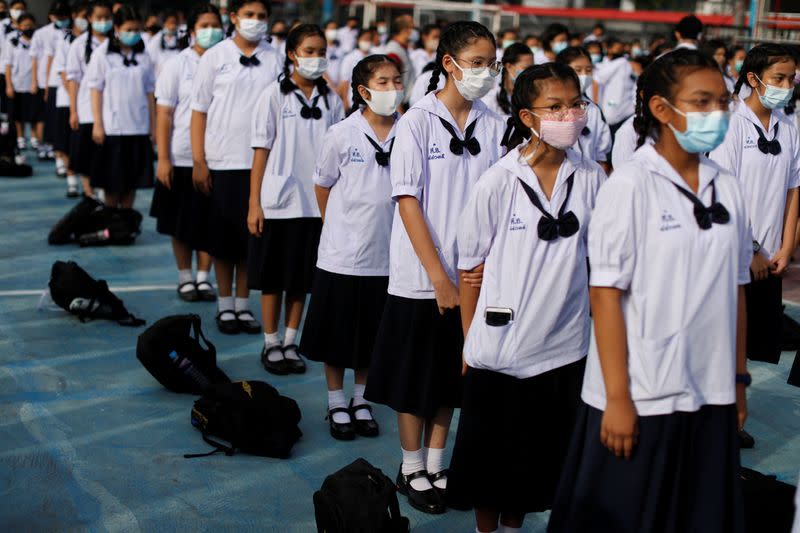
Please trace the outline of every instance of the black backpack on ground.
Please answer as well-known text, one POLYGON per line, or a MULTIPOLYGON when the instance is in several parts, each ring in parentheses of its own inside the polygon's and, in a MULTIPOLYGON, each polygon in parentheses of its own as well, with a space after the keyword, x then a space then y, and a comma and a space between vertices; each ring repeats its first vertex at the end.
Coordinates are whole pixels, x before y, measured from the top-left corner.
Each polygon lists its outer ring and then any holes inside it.
POLYGON ((66 213, 55 225, 51 230, 48 237, 48 243, 52 245, 66 244, 72 242, 76 239, 76 235, 82 231, 93 212, 104 208, 103 204, 92 198, 84 196, 81 201, 66 213))
POLYGON ((745 517, 745 532, 790 533, 794 515, 794 500, 796 487, 780 481, 773 475, 766 475, 754 470, 742 467, 740 472, 743 493, 745 517))
POLYGON ((361 457, 351 464, 332 474, 325 479, 320 490, 314 493, 313 497, 317 529, 318 533, 404 533, 409 531, 409 519, 400 515, 395 483, 380 471, 361 457))
POLYGON ((92 198, 85 197, 54 225, 48 237, 48 244, 55 245, 77 242, 82 246, 121 245, 128 245, 133 244, 136 238, 141 232, 142 215, 134 209, 109 207, 92 198))
POLYGON ((82 322, 95 318, 112 320, 123 326, 139 327, 146 322, 134 316, 126 309, 122 301, 110 291, 105 281, 92 278, 89 274, 73 261, 66 262, 56 261, 52 266, 49 290, 52 300, 60 307, 79 317, 82 322))
POLYGON ((136 349, 137 358, 156 380, 169 390, 179 393, 203 394, 213 384, 230 383, 228 376, 217 367, 216 350, 214 345, 202 334, 200 317, 195 314, 167 316, 157 321, 139 336, 136 349), (205 345, 204 349, 200 342, 201 338, 205 345))
POLYGON ((302 435, 298 425, 301 419, 300 409, 293 399, 280 395, 275 388, 262 381, 243 381, 211 386, 202 397, 195 402, 191 414, 191 424, 202 432, 204 440, 216 450, 201 454, 186 454, 186 458, 204 457, 220 452, 230 456, 239 451, 253 455, 285 459, 289 457, 292 448, 302 435), (227 441, 230 445, 223 444, 211 437, 227 441))

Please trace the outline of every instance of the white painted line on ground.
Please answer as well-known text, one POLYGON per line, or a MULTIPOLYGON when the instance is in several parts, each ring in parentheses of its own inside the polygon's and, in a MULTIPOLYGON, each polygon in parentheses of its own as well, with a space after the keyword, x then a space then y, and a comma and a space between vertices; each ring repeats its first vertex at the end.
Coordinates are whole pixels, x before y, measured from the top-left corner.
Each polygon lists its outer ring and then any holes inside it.
MULTIPOLYGON (((158 291, 162 291, 166 290, 175 291, 178 285, 142 285, 140 286, 112 286, 108 288, 113 292, 126 293, 158 291)), ((29 296, 40 296, 47 288, 41 288, 43 289, 27 290, 16 290, 0 291, 0 297, 29 296)))

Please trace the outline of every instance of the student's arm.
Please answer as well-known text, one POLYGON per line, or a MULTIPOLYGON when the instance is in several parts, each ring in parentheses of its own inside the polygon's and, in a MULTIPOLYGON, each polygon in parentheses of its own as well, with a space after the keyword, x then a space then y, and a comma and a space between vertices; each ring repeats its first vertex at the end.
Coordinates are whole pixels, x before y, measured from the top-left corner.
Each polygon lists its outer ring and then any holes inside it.
POLYGON ((45 85, 46 85, 44 94, 47 99, 49 92, 49 88, 50 90, 49 83, 50 75, 52 68, 54 57, 53 55, 46 55, 46 66, 47 64, 46 70, 45 85))
POLYGON ((253 164, 251 169, 250 182, 250 193, 248 214, 247 219, 248 229, 253 236, 260 237, 263 230, 264 215, 261 203, 261 188, 268 159, 271 150, 264 148, 254 148, 253 164))
MULTIPOLYGON (((736 374, 747 374, 746 351, 746 335, 747 323, 745 293, 744 286, 740 285, 738 289, 737 316, 736 351, 736 374)), ((738 430, 743 430, 747 416, 746 385, 736 383, 736 400, 738 419, 738 430)))
POLYGON ((31 93, 35 95, 38 93, 38 60, 36 56, 32 56, 32 78, 31 93))
POLYGON ((205 148, 205 136, 207 120, 207 113, 192 110, 190 129, 193 163, 192 177, 195 188, 205 195, 209 195, 212 187, 209 168, 207 167, 205 148))
POLYGON ((638 416, 629 389, 628 357, 625 325, 621 302, 623 291, 609 287, 590 287, 591 310, 594 322, 594 330, 601 368, 605 385, 607 404, 602 418, 600 439, 603 444, 618 457, 629 458, 638 439, 638 416))
POLYGON ((174 109, 166 106, 158 105, 157 110, 156 133, 155 137, 157 145, 158 157, 157 170, 156 172, 157 178, 167 189, 171 189, 173 174, 173 167, 171 159, 171 139, 173 124, 174 109))
POLYGON ((15 90, 13 86, 12 75, 12 68, 10 64, 7 64, 5 68, 6 84, 5 90, 7 97, 13 99, 15 95, 15 90))
POLYGON ((156 105, 154 96, 155 95, 151 92, 147 94, 148 108, 150 120, 150 131, 151 142, 156 142, 156 138, 157 132, 156 133, 157 120, 156 105))
POLYGON ((328 201, 330 194, 330 188, 323 187, 319 185, 315 185, 314 190, 323 223, 324 223, 326 209, 328 201))
POLYGON ((779 276, 784 274, 788 265, 794 249, 798 217, 798 188, 792 188, 787 191, 786 202, 784 216, 784 223, 781 248, 770 261, 770 269, 772 274, 779 276))
POLYGON ((103 91, 98 89, 91 89, 91 100, 94 118, 92 138, 95 143, 101 145, 104 143, 106 135, 104 127, 102 110, 103 108, 103 91))
POLYGON ((70 127, 73 131, 77 131, 79 128, 79 120, 77 110, 77 101, 79 89, 79 82, 73 80, 65 82, 68 90, 70 102, 69 108, 70 110, 70 117, 69 121, 70 127))

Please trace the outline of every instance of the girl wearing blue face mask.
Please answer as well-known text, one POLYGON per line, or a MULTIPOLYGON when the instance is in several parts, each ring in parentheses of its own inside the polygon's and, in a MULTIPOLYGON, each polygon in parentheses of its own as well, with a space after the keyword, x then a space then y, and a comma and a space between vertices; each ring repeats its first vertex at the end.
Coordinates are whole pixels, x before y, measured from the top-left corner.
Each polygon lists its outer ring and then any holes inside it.
POLYGON ((596 342, 590 347, 576 426, 548 526, 549 533, 603 531, 634 533, 638 531, 740 533, 744 530, 737 430, 743 426, 747 414, 745 388, 751 379, 746 370, 744 285, 748 282, 751 257, 749 223, 742 191, 737 178, 703 155, 723 142, 728 128, 730 97, 717 63, 694 50, 683 49, 664 55, 649 66, 642 77, 635 121, 639 148, 600 189, 589 226, 590 298, 596 342))
POLYGON ((746 55, 735 89, 737 95, 745 85, 753 91, 735 108, 731 122, 731 130, 723 145, 710 156, 738 177, 742 186, 752 227, 752 282, 746 286, 748 319, 747 356, 752 359, 777 363, 781 353, 782 293, 781 276, 787 268, 794 246, 794 238, 798 215, 797 192, 800 176, 800 141, 794 121, 782 112, 793 96, 796 63, 788 49, 780 45, 764 44, 755 47, 746 55))
POLYGON ((521 43, 513 43, 505 48, 502 58, 503 71, 500 83, 481 99, 488 108, 504 118, 508 118, 511 114, 511 98, 513 93, 515 80, 522 71, 534 64, 533 54, 528 46, 521 43))
POLYGON ((151 138, 154 138, 155 112, 154 91, 155 81, 152 62, 145 52, 141 37, 141 20, 136 9, 129 6, 121 6, 113 15, 114 27, 112 37, 101 45, 92 56, 87 69, 85 82, 91 90, 91 100, 94 119, 92 137, 98 148, 94 154, 91 166, 91 186, 104 189, 106 205, 118 207, 133 207, 136 189, 153 187, 153 154, 151 138))
POLYGON ((165 10, 161 17, 163 21, 163 26, 146 44, 146 50, 155 66, 156 76, 160 74, 162 68, 167 61, 178 54, 181 49, 178 32, 178 13, 174 10, 165 10))
POLYGON ((565 49, 569 46, 569 31, 567 27, 559 23, 553 23, 547 26, 542 36, 542 52, 534 57, 535 64, 540 64, 548 62, 555 61, 556 55, 565 49))

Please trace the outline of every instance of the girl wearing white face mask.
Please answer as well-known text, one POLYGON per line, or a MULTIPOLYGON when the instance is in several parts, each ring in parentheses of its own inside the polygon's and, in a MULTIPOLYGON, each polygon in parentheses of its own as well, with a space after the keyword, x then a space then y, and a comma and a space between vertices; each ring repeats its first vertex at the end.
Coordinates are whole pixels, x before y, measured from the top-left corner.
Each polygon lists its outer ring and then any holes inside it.
POLYGON ((712 159, 735 174, 741 182, 753 231, 752 282, 745 287, 747 295, 747 354, 750 359, 777 363, 781 352, 780 335, 782 319, 782 275, 788 266, 794 246, 794 238, 798 215, 798 186, 800 182, 800 141, 794 119, 786 116, 782 111, 792 97, 796 64, 789 50, 779 45, 765 44, 754 47, 746 56, 735 89, 736 94, 746 85, 753 91, 733 111, 729 132, 723 144, 711 154, 712 159))
POLYGON ((482 99, 488 108, 504 118, 511 117, 511 99, 514 89, 514 83, 519 75, 527 68, 534 64, 533 54, 528 47, 521 43, 513 43, 504 50, 502 57, 503 70, 501 74, 500 82, 489 92, 482 99))
POLYGON ((447 502, 456 509, 475 509, 478 532, 518 531, 527 513, 549 510, 573 429, 589 340, 589 301, 587 285, 587 238, 589 222, 596 195, 606 175, 599 166, 571 149, 586 123, 586 110, 577 75, 566 65, 552 63, 530 67, 517 78, 512 104, 514 130, 508 141, 509 153, 480 177, 462 214, 458 234, 459 265, 462 275, 483 267, 483 284, 479 287, 461 284, 462 323, 466 339, 464 350, 464 384, 462 408, 449 475, 447 502))
POLYGON ((312 181, 316 159, 328 128, 342 119, 344 114, 342 102, 322 76, 327 68, 325 35, 317 25, 303 24, 293 29, 287 37, 284 70, 279 80, 270 85, 259 99, 252 114, 251 145, 254 150, 247 223, 250 234, 248 269, 248 284, 250 289, 260 291, 264 334, 261 362, 268 372, 279 375, 305 373, 306 366, 299 353, 297 337, 306 297, 311 291, 322 224, 312 181), (285 301, 285 330, 282 341, 279 336, 279 318, 285 301))
POLYGON ((441 34, 440 26, 433 24, 423 26, 421 33, 422 46, 409 52, 409 58, 418 77, 427 65, 435 60, 437 50, 441 34))
POLYGON ((592 94, 594 65, 589 54, 584 47, 570 47, 558 54, 556 61, 573 69, 580 80, 582 97, 588 102, 587 113, 587 122, 573 148, 584 156, 599 163, 607 174, 610 170, 609 160, 612 147, 612 142, 610 130, 601 110, 591 99, 589 95, 592 94))
POLYGON ((396 113, 404 95, 401 75, 395 63, 386 55, 372 55, 357 64, 352 75, 353 109, 348 118, 327 130, 318 159, 314 179, 317 201, 324 220, 310 305, 299 350, 313 360, 324 362, 328 391, 328 417, 331 435, 338 440, 351 440, 356 436, 373 437, 378 435, 379 429, 364 398, 364 391, 376 335, 386 299, 389 270, 389 244, 394 206, 391 196, 389 160, 394 144, 396 113), (343 388, 344 369, 353 369, 355 376, 354 392, 348 405, 343 388))
MULTIPOLYGON (((495 39, 488 29, 476 22, 454 22, 442 33, 429 93, 399 119, 391 163, 392 196, 397 202, 390 245, 389 294, 375 345, 365 398, 392 407, 397 413, 403 460, 397 480, 401 493, 407 496, 411 505, 426 513, 444 513, 443 492, 447 484, 444 451, 453 410, 460 406, 462 333, 459 309, 456 239, 459 215, 471 190, 480 175, 503 154, 500 145, 505 123, 479 100, 496 84, 500 68, 495 59, 495 39), (447 77, 443 90, 434 92, 442 74, 447 77)), ((479 282, 480 272, 469 275, 465 282, 479 282)))
MULTIPOLYGON (((345 104, 345 109, 350 109, 350 86, 355 65, 370 54, 372 50, 375 37, 375 31, 371 29, 363 29, 359 32, 357 40, 356 48, 348 53, 341 61, 338 74, 339 83, 337 92, 345 104)), ((329 63, 329 71, 334 67, 329 63)))

